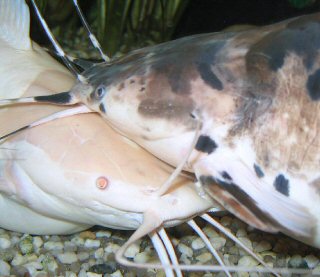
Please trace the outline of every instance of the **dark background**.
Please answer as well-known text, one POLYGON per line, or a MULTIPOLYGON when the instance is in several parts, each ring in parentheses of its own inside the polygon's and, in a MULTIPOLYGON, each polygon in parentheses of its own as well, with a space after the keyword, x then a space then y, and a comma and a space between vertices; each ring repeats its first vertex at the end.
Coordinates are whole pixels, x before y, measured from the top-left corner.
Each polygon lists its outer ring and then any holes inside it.
MULTIPOLYGON (((171 38, 170 36, 163 40, 154 40, 154 44, 170 39, 174 39, 185 36, 194 34, 219 31, 232 25, 244 24, 255 25, 265 25, 277 22, 292 17, 320 11, 320 0, 190 0, 173 32, 171 38)), ((44 16, 51 29, 59 31, 55 33, 61 45, 69 44, 69 49, 74 49, 78 47, 77 43, 72 43, 76 35, 76 30, 82 26, 73 6, 71 0, 59 0, 63 8, 51 11, 48 3, 47 8, 43 9, 44 16)), ((31 26, 31 38, 43 46, 50 48, 51 45, 39 24, 34 15, 33 8, 31 8, 32 25, 31 26)), ((79 0, 80 5, 90 25, 94 26, 95 17, 92 13, 92 6, 97 3, 97 0, 79 0)), ((133 44, 123 51, 123 53, 136 48, 140 48, 151 44, 143 42, 150 40, 148 34, 140 38, 140 42, 133 44)), ((127 43, 126 41, 120 41, 124 34, 119 34, 119 47, 127 43)), ((98 37, 99 41, 103 44, 104 49, 110 49, 110 45, 105 45, 102 39, 98 37)), ((107 42, 110 41, 110 34, 106 34, 107 42)), ((88 48, 84 48, 83 52, 87 52, 88 48)), ((94 31, 97 36, 97 30, 94 31)), ((113 38, 117 40, 117 37, 113 38)))
POLYGON ((180 21, 174 34, 174 37, 179 37, 192 34, 208 32, 218 31, 231 25, 240 24, 264 25, 273 23, 292 17, 304 14, 320 11, 320 2, 318 1, 311 5, 303 8, 297 8, 287 0, 191 0, 184 13, 180 21))

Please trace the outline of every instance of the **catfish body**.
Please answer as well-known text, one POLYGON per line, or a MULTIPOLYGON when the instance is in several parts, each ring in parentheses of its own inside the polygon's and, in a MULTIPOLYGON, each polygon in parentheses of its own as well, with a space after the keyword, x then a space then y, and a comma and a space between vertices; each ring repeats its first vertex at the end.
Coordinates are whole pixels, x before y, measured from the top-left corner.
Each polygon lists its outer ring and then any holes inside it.
POLYGON ((94 65, 83 73, 88 82, 77 84, 71 92, 90 108, 98 112, 110 122, 113 127, 161 159, 176 166, 186 154, 194 137, 197 122, 201 122, 202 126, 198 140, 185 169, 195 173, 208 194, 238 216, 252 225, 266 231, 282 231, 315 246, 320 246, 320 194, 318 166, 320 160, 318 131, 320 120, 318 115, 320 94, 319 88, 320 68, 320 13, 292 19, 272 25, 242 31, 197 35, 138 50, 113 62, 94 65))
MULTIPOLYGON (((144 213, 151 209, 154 216, 145 221, 150 229, 144 228, 144 232, 151 232, 165 221, 166 226, 177 224, 212 207, 213 203, 200 198, 193 186, 192 180, 185 178, 177 178, 172 194, 161 197, 155 197, 149 192, 158 188, 170 175, 173 169, 127 139, 116 133, 95 114, 66 118, 25 131, 0 143, 0 210, 2 215, 0 219, 0 227, 16 231, 37 234, 64 234, 86 229, 94 225, 100 225, 120 229, 139 229, 144 219, 144 213), (154 173, 148 176, 144 171, 154 173), (187 209, 181 209, 190 202, 187 209)), ((49 95, 56 91, 71 89, 75 81, 69 71, 57 62, 29 38, 29 8, 23 0, 1 0, 0 6, 0 99, 42 94, 49 95)), ((23 124, 61 110, 61 107, 46 105, 24 105, 7 107, 0 110, 0 130, 4 133, 23 124)))

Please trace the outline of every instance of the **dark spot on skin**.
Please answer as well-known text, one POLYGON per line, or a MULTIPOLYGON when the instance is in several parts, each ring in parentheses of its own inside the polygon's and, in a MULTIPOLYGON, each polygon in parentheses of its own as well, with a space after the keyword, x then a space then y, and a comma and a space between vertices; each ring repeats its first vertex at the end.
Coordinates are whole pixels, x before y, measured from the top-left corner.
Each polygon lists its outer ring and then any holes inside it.
POLYGON ((256 164, 254 164, 254 169, 257 176, 257 177, 262 178, 264 177, 264 173, 260 167, 261 166, 259 166, 256 164))
POLYGON ((119 84, 124 80, 128 80, 136 78, 136 80, 140 85, 149 84, 152 78, 159 80, 159 76, 163 78, 169 84, 171 92, 177 95, 182 96, 188 95, 192 93, 191 81, 199 77, 199 72, 197 69, 197 64, 206 64, 214 66, 219 62, 216 57, 219 57, 220 51, 224 49, 223 47, 229 39, 235 35, 232 33, 216 33, 212 34, 203 34, 187 37, 153 46, 135 50, 128 54, 119 58, 113 59, 112 66, 108 63, 102 63, 96 64, 83 72, 84 78, 85 76, 93 87, 103 83, 107 87, 115 84, 119 84))
POLYGON ((208 153, 206 154, 211 154, 218 146, 215 141, 210 138, 210 137, 205 135, 201 135, 198 140, 195 146, 195 149, 201 152, 208 153))
POLYGON ((273 185, 274 185, 275 189, 279 192, 286 196, 289 196, 289 180, 285 178, 286 177, 282 174, 279 174, 276 178, 273 185))
POLYGON ((307 81, 307 88, 309 96, 313 101, 317 101, 320 100, 320 69, 318 69, 311 75, 309 77, 307 81))
POLYGON ((70 103, 70 102, 72 98, 69 92, 64 92, 60 93, 51 95, 43 96, 37 96, 33 98, 38 102, 45 102, 59 104, 66 104, 70 103))
POLYGON ((174 121, 178 121, 180 123, 188 125, 193 126, 194 122, 190 118, 190 112, 193 108, 194 103, 191 99, 183 98, 170 99, 152 98, 147 98, 143 100, 142 99, 137 111, 143 116, 146 117, 156 118, 169 119, 174 121))
POLYGON ((145 91, 145 87, 142 87, 142 89, 141 87, 139 91, 141 92, 145 91))
POLYGON ((120 91, 124 89, 125 87, 125 86, 124 82, 121 82, 118 87, 119 92, 120 91))
POLYGON ((221 81, 214 73, 211 68, 210 64, 206 63, 199 63, 197 66, 197 68, 203 81, 214 89, 219 90, 223 90, 223 85, 221 81))
POLYGON ((130 80, 130 84, 132 84, 136 82, 134 81, 136 80, 132 79, 130 80))
POLYGON ((318 178, 316 179, 310 183, 307 183, 311 186, 310 187, 314 188, 318 196, 320 196, 320 178, 318 178))
POLYGON ((104 113, 106 112, 105 108, 102 102, 99 106, 99 110, 104 113))
POLYGON ((232 177, 225 171, 224 170, 221 174, 222 177, 226 180, 232 181, 232 177))
POLYGON ((155 52, 157 58, 151 67, 155 74, 159 74, 165 77, 167 80, 173 93, 180 95, 187 95, 191 93, 191 81, 196 78, 201 72, 206 82, 217 87, 221 86, 220 81, 211 70, 210 66, 215 64, 215 57, 222 48, 225 43, 224 40, 215 41, 210 35, 201 35, 197 36, 193 36, 177 40, 170 43, 162 44, 155 52))
POLYGON ((251 48, 247 55, 247 59, 254 55, 258 55, 265 58, 268 63, 271 70, 276 71, 283 66, 285 58, 290 52, 302 57, 305 66, 309 69, 313 66, 316 57, 320 47, 320 25, 317 18, 309 17, 299 18, 288 23, 288 25, 284 28, 270 33, 264 37, 254 45, 251 48))

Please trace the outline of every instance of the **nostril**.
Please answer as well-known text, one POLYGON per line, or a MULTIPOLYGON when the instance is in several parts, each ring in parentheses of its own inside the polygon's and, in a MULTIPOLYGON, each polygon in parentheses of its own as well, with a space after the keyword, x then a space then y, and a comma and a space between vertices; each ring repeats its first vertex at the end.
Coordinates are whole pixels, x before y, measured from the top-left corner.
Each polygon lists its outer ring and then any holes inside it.
POLYGON ((109 180, 105 177, 103 176, 101 176, 97 178, 96 183, 97 188, 101 189, 101 190, 105 189, 108 185, 109 184, 109 180))

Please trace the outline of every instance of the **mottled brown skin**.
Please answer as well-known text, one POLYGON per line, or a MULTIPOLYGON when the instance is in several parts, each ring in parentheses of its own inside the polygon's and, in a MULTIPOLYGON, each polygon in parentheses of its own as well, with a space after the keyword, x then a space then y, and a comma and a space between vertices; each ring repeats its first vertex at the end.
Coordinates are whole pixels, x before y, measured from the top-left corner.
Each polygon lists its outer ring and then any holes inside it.
MULTIPOLYGON (((126 87, 128 91, 132 85, 137 90, 133 94, 139 99, 138 114, 147 120, 156 118, 165 119, 176 124, 182 124, 188 128, 196 126, 190 118, 191 113, 202 113, 230 126, 230 143, 233 137, 246 133, 255 138, 255 142, 259 164, 268 167, 273 159, 268 153, 277 148, 277 142, 282 141, 289 135, 297 136, 297 141, 281 149, 282 157, 280 163, 286 162, 290 168, 300 168, 302 163, 309 167, 311 162, 316 160, 317 153, 313 148, 317 143, 316 134, 318 125, 317 114, 319 106, 318 101, 311 99, 307 84, 309 78, 319 67, 319 56, 317 52, 320 45, 320 36, 319 13, 301 18, 290 20, 268 27, 258 28, 243 32, 201 35, 187 38, 136 51, 131 54, 113 62, 111 67, 108 63, 96 65, 85 73, 93 87, 103 84, 107 87, 116 85, 120 93, 113 96, 115 100, 122 101, 129 95, 119 95, 126 87), (274 126, 287 127, 287 132, 279 133, 274 126), (275 125, 261 123, 273 121, 275 125), (301 164, 293 162, 298 159, 301 164), (300 42, 306 38, 306 43, 300 42), (302 36, 306 31, 310 33, 302 36)), ((94 105, 96 100, 91 98, 89 104, 94 105)), ((320 83, 320 77, 315 81, 320 83)), ((312 166, 318 166, 318 162, 312 166)))
MULTIPOLYGON (((259 179, 273 187, 277 193, 298 200, 299 189, 304 193, 309 193, 305 200, 316 191, 319 195, 319 186, 313 185, 319 182, 318 170, 320 161, 318 128, 320 123, 318 114, 320 95, 320 13, 287 20, 277 24, 236 32, 217 33, 193 36, 138 50, 109 64, 105 63, 96 65, 83 73, 89 82, 89 88, 76 87, 73 91, 84 103, 103 114, 117 129, 166 161, 166 156, 149 144, 156 139, 173 138, 196 129, 198 119, 204 123, 200 134, 210 137, 217 148, 236 149, 245 140, 251 141, 250 156, 255 158, 246 166, 259 179), (105 95, 97 98, 97 87, 105 87, 105 95), (127 117, 119 112, 119 121, 115 115, 118 107, 128 113, 127 117)), ((191 166, 211 155, 214 160, 215 153, 210 153, 203 145, 191 158, 191 166)), ((232 205, 237 195, 230 195, 229 201, 224 192, 224 203, 232 212, 237 213, 237 205, 232 205)), ((176 151, 169 155, 178 155, 185 152, 185 147, 174 141, 172 150, 180 147, 182 152, 176 151)), ((207 192, 214 198, 220 198, 216 188, 206 186, 207 192)), ((235 185, 247 192, 248 188, 239 180, 235 180, 235 185)), ((252 203, 256 203, 257 214, 261 212, 255 199, 250 199, 252 203)), ((214 174, 211 176, 220 182, 222 177, 214 174)), ((197 176, 204 176, 201 171, 197 176)), ((242 219, 246 220, 245 215, 241 215, 242 219)), ((255 205, 251 205, 251 212, 255 205)))

